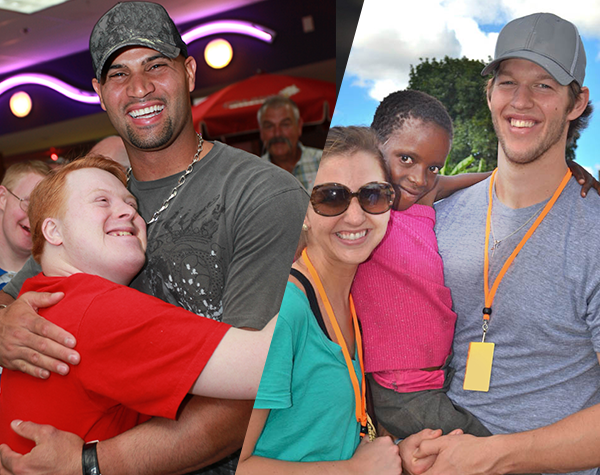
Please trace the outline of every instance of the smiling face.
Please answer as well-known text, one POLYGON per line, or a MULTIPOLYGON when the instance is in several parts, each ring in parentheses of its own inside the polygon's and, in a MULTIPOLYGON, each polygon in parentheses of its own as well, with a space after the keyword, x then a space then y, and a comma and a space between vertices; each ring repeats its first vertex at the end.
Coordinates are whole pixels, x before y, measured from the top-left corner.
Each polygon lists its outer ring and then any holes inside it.
POLYGON ((439 171, 443 167, 451 146, 451 140, 447 131, 433 122, 425 122, 419 119, 410 118, 404 121, 401 127, 396 128, 391 134, 389 138, 382 146, 383 155, 390 168, 393 183, 400 195, 395 205, 395 209, 404 210, 416 203, 424 196, 433 189, 436 183, 439 171))
POLYGON ((43 227, 44 236, 49 243, 62 248, 60 255, 65 268, 70 269, 70 273, 82 272, 101 276, 114 282, 127 285, 139 271, 145 262, 146 236, 145 222, 137 212, 137 204, 135 199, 118 179, 109 172, 95 168, 85 168, 69 173, 66 179, 66 204, 61 218, 46 218, 43 227))
POLYGON ((576 108, 569 111, 568 87, 559 85, 544 69, 532 62, 521 59, 509 59, 501 63, 488 96, 488 102, 494 126, 500 145, 500 156, 504 156, 511 163, 526 164, 534 161, 548 153, 556 152, 564 156, 568 123, 578 117, 581 112, 576 108))
POLYGON ((191 119, 190 93, 194 88, 196 62, 193 57, 171 59, 152 49, 140 47, 122 49, 112 60, 102 85, 94 78, 93 85, 100 98, 103 109, 107 111, 110 121, 123 139, 138 149, 148 151, 159 150, 169 145, 191 119))
MULTIPOLYGON (((7 248, 7 251, 13 253, 18 256, 27 256, 31 253, 32 244, 29 220, 27 214, 21 207, 20 201, 14 196, 3 186, 0 196, 0 209, 2 212, 2 231, 7 248)), ((18 197, 27 200, 35 186, 44 178, 36 173, 27 173, 22 176, 10 190, 18 197)))
POLYGON ((296 121, 292 107, 288 105, 278 107, 268 107, 263 113, 261 117, 260 130, 260 136, 271 157, 287 156, 296 151, 298 142, 302 132, 302 119, 296 121))
MULTIPOLYGON (((305 223, 309 228, 307 235, 307 246, 310 255, 334 265, 348 265, 355 266, 365 261, 379 243, 385 234, 389 218, 389 211, 380 215, 367 214, 359 205, 357 199, 353 198, 347 210, 339 216, 332 217, 322 216, 314 212, 311 204, 308 208, 305 223)), ((315 185, 326 183, 337 183, 345 185, 354 192, 367 183, 385 181, 385 176, 380 164, 375 157, 365 152, 360 151, 348 156, 339 155, 327 157, 321 164, 316 178, 315 185)))

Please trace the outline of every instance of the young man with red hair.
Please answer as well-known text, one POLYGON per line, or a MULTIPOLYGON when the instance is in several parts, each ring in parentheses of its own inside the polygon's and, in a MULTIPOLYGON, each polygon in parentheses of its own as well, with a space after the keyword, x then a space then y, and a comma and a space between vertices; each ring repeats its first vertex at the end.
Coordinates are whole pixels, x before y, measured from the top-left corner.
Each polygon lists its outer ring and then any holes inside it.
MULTIPOLYGON (((42 316, 72 333, 77 339, 82 362, 67 375, 54 375, 46 381, 18 371, 5 370, 0 395, 0 440, 18 452, 29 452, 36 444, 18 435, 8 427, 14 419, 30 420, 75 433, 86 441, 103 440, 117 435, 154 416, 174 419, 186 394, 239 399, 254 399, 274 327, 274 321, 258 332, 236 329, 227 324, 204 318, 126 286, 145 264, 146 224, 137 211, 137 201, 127 189, 125 175, 118 163, 98 157, 76 160, 42 180, 32 193, 29 214, 32 230, 33 256, 41 265, 43 272, 25 282, 22 291, 61 292, 65 296, 57 305, 39 310, 42 316), (193 339, 185 338, 191 332, 198 336, 193 339)), ((95 443, 83 448, 96 458, 95 443)))

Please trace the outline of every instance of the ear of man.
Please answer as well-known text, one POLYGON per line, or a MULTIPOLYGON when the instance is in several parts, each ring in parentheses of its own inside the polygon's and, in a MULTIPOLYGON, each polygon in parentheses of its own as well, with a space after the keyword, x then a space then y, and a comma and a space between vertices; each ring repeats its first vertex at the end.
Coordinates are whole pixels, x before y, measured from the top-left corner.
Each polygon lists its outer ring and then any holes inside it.
POLYGON ((194 57, 190 55, 185 59, 184 63, 184 67, 186 72, 188 84, 188 88, 190 93, 194 91, 195 87, 195 81, 196 69, 197 65, 194 57))
POLYGON ((46 218, 42 225, 42 232, 46 241, 50 244, 54 246, 60 246, 63 242, 61 233, 60 224, 59 220, 55 218, 46 218))
POLYGON ((2 186, 0 186, 0 211, 4 212, 6 207, 7 195, 7 191, 6 187, 2 186))
POLYGON ((588 87, 582 87, 580 93, 577 97, 574 104, 572 110, 568 114, 566 119, 570 121, 575 120, 582 115, 588 105, 589 99, 589 95, 590 95, 588 87))
POLYGON ((99 97, 100 101, 100 104, 103 110, 106 111, 106 108, 103 101, 102 97, 100 84, 96 78, 92 78, 92 84, 93 88, 99 97))

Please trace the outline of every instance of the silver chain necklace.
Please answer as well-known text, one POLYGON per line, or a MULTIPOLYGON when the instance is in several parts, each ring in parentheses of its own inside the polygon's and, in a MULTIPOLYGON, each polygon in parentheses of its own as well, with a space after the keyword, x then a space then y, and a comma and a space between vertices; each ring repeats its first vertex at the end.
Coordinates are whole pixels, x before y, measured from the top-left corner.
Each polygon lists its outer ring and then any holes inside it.
MULTIPOLYGON (((192 161, 183 174, 179 179, 177 185, 173 189, 168 197, 164 201, 159 209, 155 212, 150 220, 145 224, 149 225, 156 221, 157 221, 158 217, 163 211, 167 209, 171 200, 176 197, 178 190, 185 182, 186 178, 193 170, 193 166, 199 159, 199 157, 203 149, 203 140, 202 136, 198 133, 196 133, 198 138, 198 145, 197 150, 192 161)), ((132 170, 130 166, 127 171, 127 182, 129 182, 132 170)))
POLYGON ((505 240, 514 235, 540 214, 543 208, 538 209, 527 221, 520 226, 514 231, 503 238, 498 240, 495 238, 493 226, 493 219, 490 220, 492 238, 493 240, 493 244, 490 250, 492 251, 492 258, 495 251, 499 246, 501 242, 505 240))

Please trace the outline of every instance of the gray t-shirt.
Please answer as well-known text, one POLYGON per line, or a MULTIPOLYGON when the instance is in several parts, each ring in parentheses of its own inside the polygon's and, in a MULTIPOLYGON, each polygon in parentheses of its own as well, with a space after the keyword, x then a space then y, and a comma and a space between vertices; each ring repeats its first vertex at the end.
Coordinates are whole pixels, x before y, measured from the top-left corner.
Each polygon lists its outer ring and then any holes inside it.
MULTIPOLYGON (((494 433, 509 433, 533 429, 551 424, 587 407, 600 403, 600 367, 596 353, 600 352, 600 242, 597 225, 600 214, 600 198, 593 193, 583 200, 580 196, 580 186, 572 178, 548 215, 518 255, 500 284, 492 307, 493 311, 486 340, 496 344, 489 392, 466 391, 462 389, 469 342, 482 339, 482 310, 484 306, 483 273, 485 229, 489 184, 489 179, 462 191, 436 205, 437 220, 436 229, 440 253, 443 259, 446 284, 451 290, 455 310, 458 316, 455 333, 453 366, 457 369, 448 395, 455 403, 469 410, 494 433)), ((503 240, 541 209, 545 203, 522 209, 512 209, 503 205, 494 195, 492 222, 496 239, 502 241, 490 258, 490 287, 506 260, 529 228, 533 220, 512 236, 503 240)), ((581 473, 596 474, 597 469, 581 473)))
MULTIPOLYGON (((148 229, 147 265, 132 283, 132 287, 204 316, 242 327, 262 328, 279 310, 307 206, 308 195, 295 178, 285 171, 241 150, 214 141, 214 146, 208 155, 198 162, 169 206, 148 229)), ((130 189, 139 201, 141 215, 148 221, 179 180, 178 175, 150 182, 139 182, 131 178, 130 189)))

